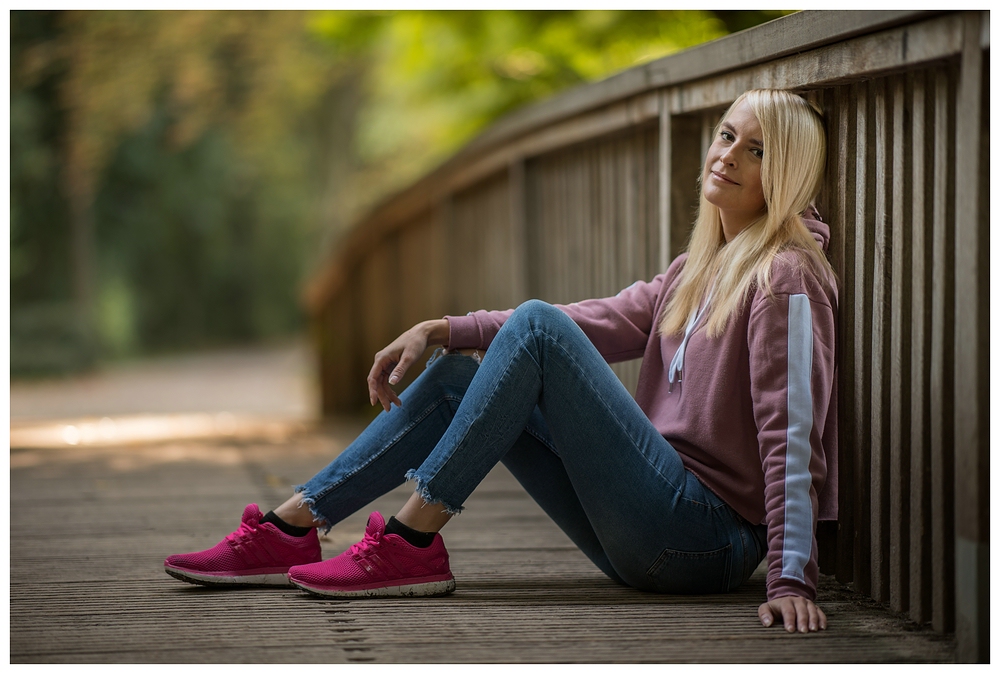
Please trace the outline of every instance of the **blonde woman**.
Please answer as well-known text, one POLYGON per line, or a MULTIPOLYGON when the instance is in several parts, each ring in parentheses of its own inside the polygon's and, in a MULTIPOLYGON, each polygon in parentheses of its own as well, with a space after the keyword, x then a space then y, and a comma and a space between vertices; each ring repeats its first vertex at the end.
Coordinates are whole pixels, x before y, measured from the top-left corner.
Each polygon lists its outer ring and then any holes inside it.
POLYGON ((650 282, 638 282, 614 296, 556 307, 534 300, 502 313, 484 311, 417 324, 377 354, 368 380, 371 402, 385 409, 348 449, 277 509, 263 516, 255 504, 246 507, 240 528, 210 550, 167 558, 165 571, 184 581, 211 584, 292 584, 313 594, 336 597, 444 594, 456 588, 440 531, 492 467, 500 460, 578 547, 611 579, 641 590, 671 593, 717 593, 735 590, 767 558, 767 596, 758 613, 764 627, 781 621, 789 632, 826 629, 826 616, 814 603, 817 578, 816 521, 836 518, 835 279, 823 251, 830 232, 809 207, 819 188, 826 155, 821 116, 803 98, 783 91, 757 90, 740 95, 719 124, 702 172, 700 209, 688 250, 650 282), (416 491, 389 522, 372 512, 364 539, 340 555, 322 562, 315 528, 332 526, 406 480, 415 480, 416 491), (399 397, 391 388, 430 344, 448 347, 399 397), (633 400, 607 363, 643 358, 636 396, 633 400), (457 353, 462 348, 487 350, 482 360, 457 353))

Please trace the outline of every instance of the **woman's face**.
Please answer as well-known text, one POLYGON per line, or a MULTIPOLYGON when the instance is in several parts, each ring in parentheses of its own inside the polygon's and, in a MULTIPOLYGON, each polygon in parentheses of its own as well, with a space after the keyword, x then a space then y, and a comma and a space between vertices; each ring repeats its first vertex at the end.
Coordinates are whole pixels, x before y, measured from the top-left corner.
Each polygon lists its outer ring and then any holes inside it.
POLYGON ((744 100, 725 119, 707 154, 702 179, 702 192, 706 199, 720 209, 726 241, 729 241, 757 218, 767 211, 761 181, 761 168, 764 149, 761 128, 748 103, 744 100))

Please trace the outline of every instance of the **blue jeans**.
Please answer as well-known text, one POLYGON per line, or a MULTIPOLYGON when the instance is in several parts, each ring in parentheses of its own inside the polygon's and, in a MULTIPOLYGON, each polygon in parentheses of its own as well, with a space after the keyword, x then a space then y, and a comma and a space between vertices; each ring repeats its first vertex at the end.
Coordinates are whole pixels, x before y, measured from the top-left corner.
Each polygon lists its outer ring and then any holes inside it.
POLYGON ((381 413, 347 449, 309 482, 297 488, 316 517, 331 526, 411 478, 424 499, 455 513, 496 463, 501 460, 529 494, 593 563, 613 580, 639 589, 670 593, 716 593, 734 590, 750 576, 766 553, 766 527, 748 523, 685 468, 676 450, 660 435, 580 328, 559 309, 534 299, 518 307, 498 333, 481 363, 456 353, 438 358, 400 395, 403 405, 381 413))

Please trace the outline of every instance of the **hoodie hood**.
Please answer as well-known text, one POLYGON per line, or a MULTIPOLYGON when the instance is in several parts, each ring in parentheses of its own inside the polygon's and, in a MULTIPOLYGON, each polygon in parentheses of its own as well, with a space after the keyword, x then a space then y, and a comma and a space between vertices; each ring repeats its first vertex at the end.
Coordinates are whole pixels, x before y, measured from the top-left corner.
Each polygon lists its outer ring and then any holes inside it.
POLYGON ((821 247, 824 252, 828 252, 830 237, 830 229, 828 225, 822 221, 818 211, 811 205, 806 210, 802 217, 803 223, 821 247))

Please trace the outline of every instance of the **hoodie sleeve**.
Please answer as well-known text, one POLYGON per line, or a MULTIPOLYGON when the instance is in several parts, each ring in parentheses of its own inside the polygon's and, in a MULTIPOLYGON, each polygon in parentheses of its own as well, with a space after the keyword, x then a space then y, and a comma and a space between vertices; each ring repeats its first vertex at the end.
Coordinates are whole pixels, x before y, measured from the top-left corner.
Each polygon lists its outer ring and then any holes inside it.
MULTIPOLYGON (((642 357, 649 337, 654 327, 654 316, 657 299, 664 282, 665 274, 660 274, 650 282, 638 281, 612 297, 586 300, 566 305, 555 305, 576 322, 608 362, 617 362, 642 357)), ((476 311, 464 316, 448 316, 450 331, 448 349, 470 348, 487 349, 503 324, 514 310, 502 311, 476 311)))
POLYGON ((798 266, 775 262, 772 271, 773 298, 759 291, 751 304, 748 334, 752 399, 765 485, 765 505, 768 547, 767 600, 785 596, 801 596, 814 601, 818 576, 818 558, 815 533, 819 510, 818 499, 828 472, 822 439, 833 386, 835 355, 835 310, 818 281, 798 266))

